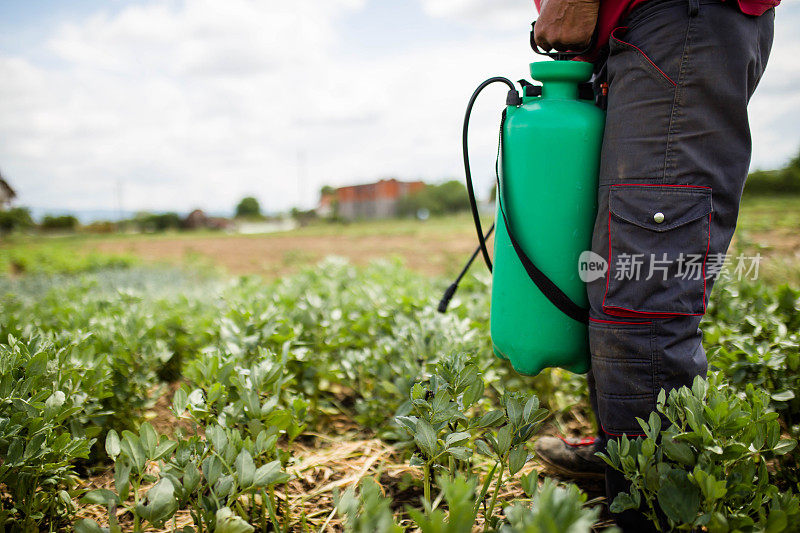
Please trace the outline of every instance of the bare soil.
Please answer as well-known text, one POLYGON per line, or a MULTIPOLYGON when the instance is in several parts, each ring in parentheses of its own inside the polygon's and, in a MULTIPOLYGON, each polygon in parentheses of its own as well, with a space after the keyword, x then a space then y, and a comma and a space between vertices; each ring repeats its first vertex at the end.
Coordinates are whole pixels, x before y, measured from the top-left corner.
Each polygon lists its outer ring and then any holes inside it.
POLYGON ((271 278, 293 273, 305 265, 312 264, 327 256, 334 255, 345 257, 355 264, 363 265, 377 259, 395 257, 401 258, 409 268, 421 273, 431 275, 448 273, 460 266, 476 246, 475 234, 466 229, 462 232, 441 234, 434 237, 410 235, 371 235, 313 236, 290 234, 255 236, 207 236, 148 239, 114 240, 86 243, 86 247, 105 253, 129 253, 148 261, 176 264, 194 263, 209 264, 222 267, 231 275, 256 274, 271 278))
MULTIPOLYGON (((294 273, 331 255, 345 257, 354 264, 363 265, 378 259, 399 258, 411 269, 426 275, 439 275, 457 272, 478 244, 472 227, 466 224, 463 229, 422 233, 355 234, 346 231, 339 235, 303 235, 294 232, 256 236, 224 235, 180 235, 173 237, 118 239, 103 241, 86 241, 83 248, 111 254, 131 254, 147 262, 158 262, 171 264, 220 267, 229 274, 238 275, 252 274, 275 278, 294 273)), ((751 232, 743 243, 748 252, 759 253, 768 262, 794 264, 800 263, 800 234, 781 228, 771 230, 751 232)), ((742 241, 736 236, 734 244, 742 241)), ((490 251, 494 244, 490 241, 490 251)), ((729 253, 734 253, 733 246, 729 253)))

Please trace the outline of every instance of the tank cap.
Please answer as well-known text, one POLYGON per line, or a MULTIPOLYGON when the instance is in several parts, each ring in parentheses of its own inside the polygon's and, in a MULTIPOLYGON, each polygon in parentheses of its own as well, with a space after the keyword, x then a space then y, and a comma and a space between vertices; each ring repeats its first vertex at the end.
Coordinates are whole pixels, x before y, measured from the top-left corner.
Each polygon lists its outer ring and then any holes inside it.
POLYGON ((536 80, 544 82, 555 81, 577 83, 586 82, 591 78, 593 71, 593 64, 581 61, 538 61, 530 64, 530 68, 531 76, 536 80))

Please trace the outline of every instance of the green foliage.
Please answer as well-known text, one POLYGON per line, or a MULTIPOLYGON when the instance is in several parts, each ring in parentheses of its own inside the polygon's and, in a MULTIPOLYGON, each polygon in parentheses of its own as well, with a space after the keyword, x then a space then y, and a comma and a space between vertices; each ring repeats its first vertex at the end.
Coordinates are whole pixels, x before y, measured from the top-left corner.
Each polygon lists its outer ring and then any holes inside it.
POLYGON ((662 431, 662 418, 654 411, 647 422, 638 420, 647 437, 632 439, 610 440, 603 458, 610 466, 623 473, 631 483, 631 491, 617 495, 610 508, 615 512, 641 508, 659 530, 691 530, 705 526, 710 532, 727 531, 784 531, 788 525, 800 519, 800 502, 797 495, 782 493, 774 483, 766 461, 793 451, 797 443, 794 439, 781 439, 777 413, 769 411, 769 395, 748 385, 742 398, 724 384, 717 374, 708 382, 697 376, 691 389, 684 387, 659 396, 657 406, 669 426, 662 431), (662 523, 657 515, 659 507, 664 514, 666 523, 662 523))
POLYGON ((187 410, 192 421, 200 425, 218 424, 223 427, 241 429, 255 436, 266 430, 270 438, 278 434, 285 435, 288 442, 293 441, 306 428, 308 404, 302 395, 292 392, 293 379, 286 369, 287 350, 280 359, 271 353, 260 348, 254 362, 246 366, 241 366, 239 356, 208 351, 203 358, 192 361, 185 372, 191 386, 178 389, 173 397, 173 408, 176 415, 182 417, 187 410))
MULTIPOLYGON (((149 423, 143 423, 137 434, 125 430, 120 438, 114 430, 108 433, 105 445, 107 453, 115 462, 115 490, 97 489, 86 494, 81 502, 107 505, 109 512, 109 520, 113 524, 117 507, 121 506, 134 516, 133 531, 142 531, 143 521, 160 528, 180 509, 188 509, 199 531, 253 531, 250 522, 259 523, 265 531, 268 523, 279 528, 277 501, 273 489, 275 485, 284 483, 290 479, 276 458, 277 428, 267 428, 257 432, 244 432, 216 425, 208 425, 203 428, 204 439, 197 433, 186 437, 179 431, 175 441, 163 435, 159 437, 149 423), (140 487, 147 482, 152 484, 144 496, 140 498, 140 487), (151 473, 150 464, 159 462, 158 476, 151 473)), ((177 394, 173 404, 187 402, 177 394)), ((191 417, 196 428, 198 420, 191 417)), ((184 412, 178 404, 176 411, 184 412)))
POLYGON ((176 230, 180 228, 182 223, 181 217, 176 212, 169 212, 165 213, 143 213, 136 216, 132 221, 140 232, 163 232, 169 230, 176 230))
POLYGON ((749 383, 770 393, 771 406, 781 415, 787 429, 797 436, 800 423, 800 397, 796 396, 800 387, 800 291, 786 286, 771 288, 760 283, 719 283, 714 304, 710 307, 704 328, 705 339, 710 346, 709 355, 713 367, 723 371, 731 384, 742 392, 749 383))
POLYGON ((547 415, 547 411, 539 407, 539 401, 535 395, 507 394, 502 397, 503 408, 484 412, 476 408, 483 396, 485 385, 476 364, 461 354, 443 359, 427 383, 416 383, 411 391, 412 415, 395 418, 412 436, 419 453, 411 457, 411 464, 423 467, 423 503, 431 504, 431 479, 434 472, 446 472, 450 480, 461 474, 470 481, 476 479, 471 460, 474 454, 481 454, 496 463, 484 480, 482 489, 473 505, 475 512, 484 501, 491 482, 496 472, 495 488, 485 514, 488 522, 494 522, 493 512, 506 470, 513 477, 528 461, 527 441, 534 435, 547 415))
POLYGON ((437 482, 442 488, 443 496, 448 508, 447 516, 441 509, 433 507, 429 502, 424 500, 422 510, 409 507, 407 511, 422 533, 458 533, 471 530, 474 526, 477 515, 477 510, 474 504, 476 489, 477 478, 471 476, 467 479, 459 475, 452 478, 440 474, 437 478, 437 482))
POLYGON ((94 432, 92 436, 108 430, 136 429, 143 413, 154 401, 151 392, 156 386, 160 375, 166 374, 179 358, 193 356, 211 340, 204 332, 210 321, 213 308, 168 288, 176 282, 167 276, 153 289, 135 288, 132 284, 142 281, 153 284, 156 278, 148 271, 146 281, 141 279, 142 271, 107 273, 105 278, 86 278, 46 281, 34 278, 12 283, 6 288, 17 291, 4 297, 0 306, 0 335, 4 338, 10 335, 24 339, 44 334, 50 338, 52 346, 48 348, 55 372, 80 371, 81 394, 93 411, 85 410, 71 421, 72 427, 94 432))
MULTIPOLYGON (((786 286, 771 287, 750 282, 734 283, 718 283, 714 302, 710 309, 703 328, 711 366, 723 372, 730 387, 742 393, 751 385, 763 390, 770 396, 770 408, 779 413, 782 429, 795 438, 800 437, 800 338, 800 291, 786 286)), ((800 481, 800 461, 797 454, 788 454, 779 458, 777 473, 778 481, 796 487, 800 481)))
MULTIPOLYGON (((523 486, 526 490, 526 494, 533 497, 530 504, 518 502, 506 508, 505 513, 508 523, 500 528, 500 533, 589 533, 599 518, 600 506, 586 507, 587 496, 575 485, 559 486, 550 479, 545 479, 542 487, 537 487, 536 474, 532 473, 524 479, 523 486)), ((609 533, 618 533, 618 529, 614 527, 603 530, 609 533)))
POLYGON ((119 269, 128 268, 138 261, 131 255, 113 255, 96 252, 84 252, 77 250, 70 244, 59 242, 53 242, 42 245, 24 245, 0 248, 0 277, 7 273, 18 274, 45 274, 49 275, 86 273, 107 269, 119 269))
MULTIPOLYGON (((46 473, 61 488, 38 488, 41 504, 26 491, 5 499, 6 520, 21 520, 29 504, 46 509, 37 525, 63 524, 71 518, 72 474, 112 456, 119 482, 110 492, 93 492, 84 501, 128 510, 143 527, 168 521, 176 509, 188 509, 205 530, 246 531, 290 528, 299 525, 279 493, 292 464, 291 443, 305 432, 324 430, 331 420, 344 416, 409 453, 422 474, 422 502, 412 513, 419 528, 465 528, 481 514, 488 530, 551 531, 552 522, 581 531, 593 515, 575 489, 536 488, 536 476, 521 479, 533 501, 503 502, 502 491, 529 460, 528 438, 540 428, 548 408, 556 425, 586 405, 584 380, 561 370, 546 371, 534 379, 516 376, 507 365, 488 356, 488 276, 468 277, 446 316, 434 311, 440 284, 390 262, 359 269, 340 260, 331 260, 269 285, 256 277, 222 281, 165 269, 101 269, 90 274, 0 278, 0 340, 13 334, 13 343, 0 343, 0 364, 10 364, 20 384, 38 367, 15 363, 15 350, 46 361, 44 376, 34 389, 39 403, 64 399, 64 412, 52 424, 50 438, 82 443, 86 451, 65 456, 56 474, 46 473), (153 402, 175 380, 172 407, 184 430, 160 436, 144 421, 153 402), (249 487, 250 464, 271 483, 249 487), (548 402, 541 407, 531 390, 548 402)), ((768 447, 776 432, 797 436, 798 291, 787 288, 768 288, 757 284, 720 282, 704 326, 711 361, 724 375, 728 389, 709 391, 698 428, 681 418, 684 404, 674 413, 685 436, 672 439, 688 446, 697 465, 702 456, 709 466, 696 474, 684 447, 662 440, 642 454, 663 465, 663 501, 674 518, 689 518, 681 497, 700 494, 695 525, 720 512, 730 524, 744 524, 748 518, 763 527, 795 522, 796 452, 786 443, 768 447), (723 455, 733 442, 747 447, 743 457, 723 455), (750 506, 742 501, 748 475, 750 493, 761 498, 750 506), (761 447, 747 431, 764 432, 761 447), (752 429, 735 429, 744 417, 752 429), (706 503, 706 493, 720 498, 706 503)), ((340 498, 339 509, 352 531, 397 530, 392 505, 370 481, 340 498)), ((633 441, 626 452, 638 473, 639 449, 633 441)), ((0 406, 16 417, 25 410, 13 401, 0 406)), ((100 531, 99 526, 83 520, 75 525, 77 531, 100 531)), ((47 459, 27 466, 57 470, 47 459)))
MULTIPOLYGON (((587 496, 575 485, 559 486, 552 480, 546 479, 540 488, 537 482, 537 474, 533 472, 522 478, 522 484, 527 496, 532 496, 532 500, 519 499, 504 509, 505 519, 497 523, 497 529, 486 523, 484 529, 501 533, 590 533, 599 519, 600 507, 587 502, 587 496)), ((442 473, 437 476, 437 485, 442 488, 441 494, 433 504, 423 500, 421 509, 408 506, 406 511, 420 533, 458 533, 474 530, 478 512, 474 504, 478 490, 477 476, 466 477, 460 473, 452 477, 442 473), (444 501, 447 513, 437 505, 440 500, 444 501)), ((353 488, 348 489, 341 498, 335 499, 338 512, 345 520, 345 531, 349 533, 398 533, 404 529, 395 522, 391 509, 391 499, 384 497, 374 480, 367 478, 361 482, 358 492, 353 488)), ((620 533, 617 527, 604 529, 609 533, 620 533)))
MULTIPOLYGON (((87 459, 92 441, 78 428, 74 433, 70 429, 70 421, 82 410, 87 399, 81 388, 81 377, 76 368, 60 367, 70 357, 66 350, 56 351, 51 344, 35 339, 25 343, 10 336, 7 344, 0 344, 0 478, 0 484, 4 485, 12 499, 0 498, 0 527, 4 528, 13 526, 22 530, 56 529, 68 522, 75 511, 71 498, 74 494, 75 474, 73 463, 79 459, 87 459)), ((91 407, 83 411, 84 416, 91 415, 91 407)))
POLYGON ((303 226, 310 223, 317 219, 318 215, 315 209, 304 210, 294 207, 290 211, 290 216, 303 226))
POLYGON ((0 209, 0 235, 6 234, 15 231, 25 230, 33 227, 34 223, 31 217, 30 210, 24 207, 17 207, 5 210, 0 209))
POLYGON ((763 171, 758 170, 751 173, 748 177, 744 193, 747 195, 773 195, 800 194, 800 152, 783 169, 763 171))
POLYGON ((261 216, 261 210, 260 205, 257 199, 253 197, 244 197, 237 205, 235 211, 235 215, 238 219, 240 217, 249 218, 256 218, 261 216))
POLYGON ((460 180, 452 180, 439 184, 426 184, 423 189, 400 199, 398 203, 398 216, 413 216, 423 209, 434 215, 443 215, 468 210, 469 206, 465 186, 460 180))
POLYGON ((355 487, 351 487, 343 494, 335 499, 336 508, 339 515, 344 517, 346 533, 400 533, 405 530, 395 523, 391 508, 391 500, 382 495, 379 485, 371 478, 365 478, 359 485, 357 493, 355 487))
POLYGON ((52 215, 45 215, 42 220, 40 225, 43 230, 48 231, 74 231, 79 225, 78 219, 72 215, 62 215, 58 216, 52 215))

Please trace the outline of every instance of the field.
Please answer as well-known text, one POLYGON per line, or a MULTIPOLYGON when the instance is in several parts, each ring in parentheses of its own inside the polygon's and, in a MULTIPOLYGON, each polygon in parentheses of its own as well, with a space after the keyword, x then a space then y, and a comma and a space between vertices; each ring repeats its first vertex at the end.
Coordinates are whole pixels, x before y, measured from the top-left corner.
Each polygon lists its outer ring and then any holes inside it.
MULTIPOLYGON (((467 256, 475 248, 476 239, 471 219, 467 214, 420 222, 412 220, 391 220, 335 225, 320 223, 288 232, 259 235, 228 235, 215 232, 169 233, 146 235, 85 235, 32 239, 17 238, 4 245, 0 240, 0 271, 13 272, 26 269, 25 263, 40 254, 57 263, 60 257, 68 258, 54 270, 74 268, 77 263, 116 257, 123 262, 138 260, 149 263, 220 269, 222 273, 234 275, 258 275, 270 279, 294 273, 331 255, 347 258, 352 263, 363 266, 376 259, 399 258, 410 270, 429 275, 448 275, 458 272, 467 256), (12 266, 14 256, 21 258, 19 268, 12 266)), ((764 257, 765 275, 768 281, 790 281, 800 286, 800 271, 793 266, 800 261, 800 196, 747 198, 743 205, 734 245, 736 253, 760 254, 764 257)), ((27 269, 47 268, 46 264, 27 265, 27 269)))
MULTIPOLYGON (((583 378, 561 370, 548 370, 534 378, 520 377, 491 355, 488 331, 489 275, 477 264, 445 316, 435 311, 437 300, 475 241, 468 216, 432 220, 309 226, 286 234, 251 236, 187 234, 15 238, 0 245, 0 514, 0 524, 9 531, 216 531, 220 533, 258 531, 584 532, 611 526, 598 485, 577 486, 552 478, 537 461, 531 444, 546 434, 586 435, 593 431, 583 378)), ((615 511, 639 505, 655 519, 656 504, 664 511, 661 527, 715 531, 793 531, 800 522, 800 470, 796 445, 800 430, 800 326, 799 199, 758 199, 744 205, 735 251, 764 256, 758 280, 721 280, 702 328, 712 368, 708 380, 664 397, 659 408, 671 424, 663 427, 658 415, 642 422, 648 437, 609 448, 607 461, 634 482, 631 492, 613 501, 615 511)))

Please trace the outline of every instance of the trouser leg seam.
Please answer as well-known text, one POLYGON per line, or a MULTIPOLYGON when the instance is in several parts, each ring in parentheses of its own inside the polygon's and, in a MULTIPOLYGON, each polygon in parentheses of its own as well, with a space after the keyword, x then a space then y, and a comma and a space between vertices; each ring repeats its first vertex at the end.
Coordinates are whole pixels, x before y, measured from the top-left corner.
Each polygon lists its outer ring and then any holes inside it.
POLYGON ((653 383, 653 400, 654 404, 662 385, 661 360, 658 350, 656 327, 655 321, 650 327, 650 348, 652 361, 653 383))
POLYGON ((662 177, 662 182, 667 182, 667 180, 673 177, 675 169, 675 160, 673 152, 673 137, 678 131, 677 123, 680 115, 683 93, 683 88, 687 73, 689 58, 689 52, 691 41, 691 35, 695 17, 688 18, 677 83, 674 89, 673 101, 671 106, 664 160, 664 167, 662 177))

